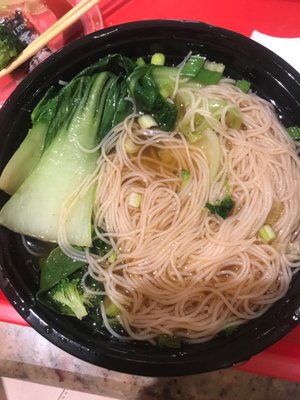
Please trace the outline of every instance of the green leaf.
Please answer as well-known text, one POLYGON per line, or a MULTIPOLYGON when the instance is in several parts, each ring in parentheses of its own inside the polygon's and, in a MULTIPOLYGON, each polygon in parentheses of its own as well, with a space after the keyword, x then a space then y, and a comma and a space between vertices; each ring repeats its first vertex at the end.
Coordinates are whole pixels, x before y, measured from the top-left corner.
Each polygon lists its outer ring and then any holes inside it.
POLYGON ((209 70, 202 68, 204 69, 201 69, 197 76, 194 78, 196 82, 198 82, 202 84, 203 85, 211 85, 218 84, 222 77, 223 77, 223 73, 222 73, 218 71, 213 71, 209 70))
POLYGON ((157 343, 160 348, 166 348, 177 349, 181 348, 182 343, 180 338, 176 337, 177 336, 159 335, 157 338, 157 343))
POLYGON ((128 82, 129 91, 131 95, 136 103, 139 110, 145 113, 151 114, 162 130, 167 131, 171 131, 175 125, 177 114, 176 106, 167 101, 160 93, 160 89, 152 75, 152 68, 155 66, 149 65, 144 65, 146 66, 137 67, 129 77, 128 82))
POLYGON ((103 110, 103 114, 101 124, 99 130, 99 138, 102 139, 112 128, 125 119, 126 116, 132 112, 132 103, 127 100, 126 99, 128 93, 127 90, 127 86, 124 80, 119 77, 114 77, 112 82, 109 86, 108 91, 105 97, 105 106, 103 110))
POLYGON ((223 332, 225 336, 229 336, 233 334, 238 328, 239 326, 237 325, 233 325, 235 326, 229 326, 225 328, 224 328, 222 332, 223 332))
POLYGON ((293 138, 295 140, 300 140, 300 127, 296 126, 291 127, 287 128, 287 131, 291 138, 293 138))
POLYGON ((76 271, 84 267, 86 263, 79 261, 73 260, 64 254, 60 248, 57 247, 51 251, 48 257, 41 260, 40 263, 41 270, 40 285, 38 293, 39 296, 43 292, 47 291, 52 288, 60 281, 68 277, 76 271))
POLYGON ((72 276, 76 279, 80 279, 84 273, 83 269, 85 269, 85 263, 83 262, 73 260, 64 254, 58 246, 50 252, 51 253, 47 257, 40 260, 41 273, 40 278, 40 284, 39 289, 36 295, 37 300, 48 308, 65 315, 74 316, 73 311, 67 306, 60 304, 53 300, 51 293, 51 291, 64 281, 68 280, 72 276), (80 274, 75 278, 73 274, 80 270, 80 274))
POLYGON ((44 148, 45 139, 51 119, 52 119, 57 105, 56 90, 52 86, 46 93, 40 102, 36 106, 33 111, 31 117, 33 125, 20 145, 7 164, 2 172, 0 179, 0 188, 9 194, 14 194, 24 181, 29 176, 40 159, 44 148))
POLYGON ((80 72, 76 77, 77 78, 85 76, 89 76, 93 74, 98 73, 105 71, 109 71, 114 74, 120 76, 120 75, 125 77, 131 73, 137 65, 129 58, 125 57, 120 54, 116 53, 117 54, 111 54, 104 57, 100 59, 80 72))
MULTIPOLYGON (((75 316, 74 310, 67 305, 67 302, 58 301, 59 293, 62 292, 69 287, 76 287, 76 291, 81 298, 85 308, 92 314, 96 314, 103 297, 102 295, 85 295, 82 283, 82 279, 88 268, 84 262, 77 261, 70 258, 63 253, 59 247, 54 248, 48 256, 40 261, 41 271, 40 286, 36 296, 38 301, 50 309, 51 309, 60 314, 71 316, 75 316)), ((85 280, 85 285, 90 289, 96 292, 103 291, 103 285, 88 275, 85 280)))
POLYGON ((48 89, 43 97, 35 107, 33 111, 32 110, 31 119, 33 124, 34 124, 41 121, 45 121, 50 122, 54 115, 56 111, 57 103, 57 94, 58 92, 56 88, 52 86, 48 89))
POLYGON ((92 252, 95 253, 101 257, 102 257, 108 253, 111 248, 112 247, 98 238, 97 239, 93 241, 92 248, 92 252))
POLYGON ((226 219, 227 218, 234 207, 235 204, 230 195, 226 195, 222 201, 218 204, 216 204, 206 203, 206 207, 212 214, 216 214, 220 216, 224 219, 226 219))
POLYGON ((206 58, 198 55, 192 55, 188 60, 182 69, 180 73, 180 77, 183 78, 195 78, 198 74, 204 65, 206 58))
MULTIPOLYGON (((128 93, 125 76, 132 63, 120 56, 112 56, 98 62, 84 71, 62 88, 56 97, 57 105, 44 139, 43 153, 29 175, 1 210, 0 215, 1 224, 18 233, 40 238, 47 241, 57 241, 58 223, 61 205, 66 198, 72 193, 95 168, 99 152, 85 152, 82 148, 93 149, 116 123, 125 118, 131 111, 132 105, 126 98, 128 93), (111 71, 103 71, 104 65, 112 70, 123 71, 120 76, 113 75, 111 71)), ((80 199, 72 210, 66 226, 67 238, 72 245, 90 246, 92 241, 91 234, 91 220, 95 186, 86 193, 84 198, 80 199)), ((37 118, 45 108, 40 106, 37 114, 32 117, 37 118)), ((54 109, 54 101, 51 97, 49 101, 54 109)))
POLYGON ((251 87, 251 83, 248 81, 244 79, 240 80, 237 80, 236 83, 236 87, 237 87, 245 93, 248 93, 251 87))

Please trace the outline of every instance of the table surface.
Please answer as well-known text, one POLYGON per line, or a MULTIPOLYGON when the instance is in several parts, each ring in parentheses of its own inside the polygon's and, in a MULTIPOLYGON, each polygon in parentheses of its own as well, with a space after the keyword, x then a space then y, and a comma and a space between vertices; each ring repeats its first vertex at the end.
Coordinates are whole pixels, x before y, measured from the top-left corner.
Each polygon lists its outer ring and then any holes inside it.
POLYGON ((0 376, 10 377, 42 384, 111 397, 124 400, 214 400, 218 399, 227 400, 237 399, 258 400, 292 400, 300 398, 300 387, 298 383, 264 377, 243 372, 232 369, 227 369, 210 373, 174 378, 156 378, 142 377, 111 371, 91 365, 68 354, 53 345, 32 329, 7 323, 0 322, 0 376))

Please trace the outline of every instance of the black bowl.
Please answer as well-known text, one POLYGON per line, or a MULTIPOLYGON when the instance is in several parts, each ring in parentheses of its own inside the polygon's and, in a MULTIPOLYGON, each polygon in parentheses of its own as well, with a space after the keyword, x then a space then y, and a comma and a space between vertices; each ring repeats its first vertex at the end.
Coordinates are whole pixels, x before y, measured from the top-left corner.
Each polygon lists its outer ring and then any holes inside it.
MULTIPOLYGON (((156 51, 161 51, 166 54, 168 62, 179 62, 190 50, 205 55, 210 59, 226 64, 226 74, 234 78, 244 78, 252 81, 252 88, 261 96, 274 104, 279 117, 286 126, 300 125, 300 76, 291 66, 267 49, 247 38, 233 32, 201 23, 181 21, 145 21, 115 26, 92 34, 76 41, 56 53, 34 70, 19 86, 5 104, 0 115, 1 138, 0 161, 1 171, 25 135, 30 123, 30 112, 49 86, 61 80, 67 81, 85 67, 106 54, 118 52, 133 57, 148 55, 156 51)), ((242 326, 229 336, 219 335, 206 343, 195 345, 185 345, 178 350, 156 348, 144 343, 124 343, 111 338, 105 332, 97 333, 91 328, 72 318, 62 317, 36 303, 35 296, 38 284, 38 269, 36 260, 25 251, 20 236, 1 227, 0 232, 0 266, 1 285, 5 294, 16 309, 31 326, 50 341, 73 355, 91 363, 114 370, 141 375, 154 376, 170 376, 191 374, 228 367, 245 360, 269 346, 281 338, 297 324, 300 301, 300 273, 295 274, 286 296, 273 305, 263 316, 242 326)), ((2 193, 0 201, 5 202, 6 198, 2 193)))

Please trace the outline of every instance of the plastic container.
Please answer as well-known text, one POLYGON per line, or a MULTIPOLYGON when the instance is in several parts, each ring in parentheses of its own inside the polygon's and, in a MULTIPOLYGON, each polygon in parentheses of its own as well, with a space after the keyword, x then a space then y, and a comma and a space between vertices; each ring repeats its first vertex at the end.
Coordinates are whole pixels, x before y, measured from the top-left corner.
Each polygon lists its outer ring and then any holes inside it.
MULTIPOLYGON (((120 25, 86 36, 72 43, 37 67, 18 87, 2 110, 0 124, 4 129, 1 133, 2 147, 0 151, 0 169, 4 165, 16 146, 25 134, 30 122, 30 111, 50 85, 57 83, 59 79, 67 81, 89 64, 105 54, 119 52, 131 57, 143 56, 152 52, 158 46, 166 55, 169 62, 179 62, 191 49, 206 54, 208 58, 225 63, 227 74, 238 79, 251 79, 253 90, 263 97, 272 101, 284 124, 288 126, 300 124, 300 103, 297 96, 300 90, 300 75, 282 59, 260 45, 241 35, 205 24, 180 21, 144 21, 131 24, 120 25)), ((181 349, 168 349, 162 350, 146 343, 122 342, 111 338, 106 331, 97 332, 80 321, 71 318, 60 316, 36 303, 34 299, 38 284, 38 270, 36 262, 25 250, 19 236, 1 227, 0 232, 0 275, 5 295, 28 323, 50 341, 70 353, 84 360, 106 368, 129 373, 150 376, 166 376, 186 375, 228 367, 244 361, 263 350, 280 339, 298 324, 300 301, 300 272, 295 274, 286 296, 277 302, 262 316, 242 326, 229 336, 219 335, 211 340, 197 345, 183 345, 181 349)))
MULTIPOLYGON (((25 2, 17 4, 15 8, 9 8, 9 12, 8 16, 13 14, 15 10, 20 10, 34 34, 38 34, 43 32, 47 29, 67 12, 80 1, 78 0, 45 0, 45 7, 41 9, 43 11, 36 14, 34 9, 29 9, 25 2)), ((49 45, 49 49, 54 52, 73 40, 90 33, 103 28, 103 22, 99 6, 97 5, 82 16, 82 18, 71 27, 52 41, 49 45)), ((11 74, 0 79, 0 85, 1 89, 0 94, 0 108, 7 98, 21 81, 28 72, 27 64, 19 68, 11 74)), ((4 17, 5 15, 2 11, 2 15, 0 12, 0 18, 4 17)))

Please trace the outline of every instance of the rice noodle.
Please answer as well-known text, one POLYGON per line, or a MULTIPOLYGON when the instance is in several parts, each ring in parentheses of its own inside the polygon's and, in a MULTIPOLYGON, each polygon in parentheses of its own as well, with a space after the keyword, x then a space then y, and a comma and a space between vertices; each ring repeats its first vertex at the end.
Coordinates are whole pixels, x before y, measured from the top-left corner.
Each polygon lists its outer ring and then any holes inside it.
MULTIPOLYGON (((188 117, 191 121, 199 110, 212 128, 218 133, 222 151, 220 169, 213 182, 209 183, 209 164, 204 152, 199 146, 189 144, 181 132, 147 134, 136 125, 134 115, 129 117, 103 140, 97 169, 82 190, 97 180, 94 219, 97 235, 111 246, 118 256, 113 263, 106 262, 109 255, 99 259, 88 250, 76 258, 88 260, 90 275, 103 283, 106 294, 120 310, 119 321, 131 339, 150 340, 161 334, 176 335, 191 343, 207 340, 228 326, 235 326, 262 315, 274 302, 286 294, 294 269, 300 266, 299 258, 279 251, 283 243, 291 243, 298 233, 300 210, 300 165, 295 145, 276 118, 272 106, 254 94, 245 94, 235 87, 232 80, 224 80, 221 84, 197 89, 176 89, 189 94, 191 101, 188 117), (236 130, 227 128, 225 120, 225 109, 219 121, 212 117, 206 105, 209 98, 224 99, 231 105, 238 105, 243 115, 243 129, 236 130), (273 202, 283 202, 283 210, 273 227, 277 239, 271 244, 264 243, 256 236, 271 209, 273 202), (224 182, 228 182, 235 207, 231 216, 225 220, 205 209, 206 202, 215 202, 224 196, 224 182), (140 208, 129 207, 127 199, 131 193, 142 194, 140 208), (140 149, 135 155, 125 153, 125 141, 129 137, 140 149), (190 179, 183 188, 180 175, 183 169, 190 171, 190 179), (161 150, 170 152, 171 162, 165 162, 158 156, 161 150)), ((65 252, 74 256, 62 233, 66 216, 62 221, 60 245, 65 252)), ((114 331, 104 314, 105 325, 114 336, 125 339, 114 331)), ((70 206, 70 201, 66 205, 66 214, 70 206)))

